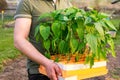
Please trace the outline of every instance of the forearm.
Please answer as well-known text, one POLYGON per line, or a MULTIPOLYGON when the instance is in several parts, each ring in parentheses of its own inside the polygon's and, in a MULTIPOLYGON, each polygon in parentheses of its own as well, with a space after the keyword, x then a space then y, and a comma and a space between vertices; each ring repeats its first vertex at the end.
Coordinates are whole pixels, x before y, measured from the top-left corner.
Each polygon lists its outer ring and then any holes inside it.
POLYGON ((14 41, 15 47, 19 50, 29 58, 34 61, 38 63, 38 64, 42 64, 44 66, 48 65, 46 64, 50 62, 50 60, 49 60, 45 57, 32 45, 27 39, 21 38, 19 36, 15 38, 14 41))
POLYGON ((15 20, 14 36, 14 43, 15 47, 19 50, 29 58, 34 61, 38 63, 39 64, 41 64, 45 66, 49 61, 50 63, 50 60, 49 60, 40 53, 31 43, 27 40, 31 26, 31 19, 27 18, 19 18, 15 20))
POLYGON ((28 40, 27 39, 30 32, 31 24, 31 19, 25 18, 18 18, 18 20, 17 18, 15 22, 14 35, 14 43, 15 47, 28 57, 30 59, 33 61, 38 63, 39 64, 43 65, 46 69, 47 74, 49 78, 53 80, 57 80, 57 76, 62 73, 61 72, 61 71, 57 64, 56 64, 42 55, 28 40))

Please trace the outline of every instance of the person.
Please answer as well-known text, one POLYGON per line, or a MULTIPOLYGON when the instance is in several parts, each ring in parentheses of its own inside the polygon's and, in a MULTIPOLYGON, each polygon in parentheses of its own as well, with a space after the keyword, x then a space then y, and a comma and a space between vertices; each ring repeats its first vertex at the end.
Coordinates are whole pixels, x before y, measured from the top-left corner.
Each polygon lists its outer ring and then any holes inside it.
POLYGON ((61 76, 62 74, 61 70, 57 64, 48 59, 44 56, 44 49, 42 47, 42 43, 36 41, 34 36, 35 32, 35 29, 39 22, 38 21, 38 17, 42 14, 48 12, 54 11, 55 10, 55 6, 52 4, 55 4, 55 1, 51 0, 20 0, 19 4, 18 4, 14 18, 15 18, 14 36, 14 43, 15 47, 19 50, 24 54, 26 55, 28 59, 27 62, 27 66, 28 76, 29 80, 58 80, 58 76, 61 76), (40 65, 42 65, 44 66, 46 70, 47 76, 44 75, 40 73, 38 69, 40 65))

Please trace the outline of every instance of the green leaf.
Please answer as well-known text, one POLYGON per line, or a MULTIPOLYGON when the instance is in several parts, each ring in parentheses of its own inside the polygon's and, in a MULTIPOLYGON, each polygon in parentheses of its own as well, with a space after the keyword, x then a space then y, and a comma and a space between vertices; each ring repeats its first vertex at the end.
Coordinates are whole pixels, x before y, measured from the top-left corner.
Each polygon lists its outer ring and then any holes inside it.
POLYGON ((90 60, 90 56, 88 56, 90 55, 86 56, 85 60, 85 64, 88 64, 90 60))
POLYGON ((95 54, 92 54, 91 58, 90 56, 90 67, 91 69, 94 64, 94 60, 95 54))
POLYGON ((56 40, 54 38, 52 41, 52 47, 53 53, 56 49, 57 45, 56 44, 56 40))
POLYGON ((83 42, 82 42, 78 44, 78 51, 81 53, 83 53, 86 46, 87 45, 83 42))
POLYGON ((99 45, 98 49, 98 53, 94 56, 99 60, 103 59, 106 60, 107 56, 107 51, 105 47, 105 45, 101 45, 103 44, 99 45))
POLYGON ((71 26, 73 34, 76 35, 77 35, 76 32, 77 27, 78 29, 77 23, 73 23, 71 26))
POLYGON ((100 22, 96 22, 98 23, 94 23, 96 29, 99 33, 99 34, 102 38, 103 41, 104 37, 104 31, 102 26, 100 22))
POLYGON ((59 37, 60 35, 61 30, 59 22, 56 22, 52 23, 52 31, 56 37, 59 37))
POLYGON ((82 12, 77 12, 75 16, 76 19, 82 18, 84 16, 80 13, 82 12))
POLYGON ((117 31, 117 30, 113 24, 112 25, 111 21, 107 20, 104 20, 107 25, 112 29, 116 31, 117 31))
POLYGON ((86 37, 85 37, 87 42, 91 49, 93 53, 97 53, 97 37, 95 35, 91 34, 87 34, 86 37))
POLYGON ((50 27, 48 26, 41 25, 40 28, 40 33, 43 39, 46 40, 47 40, 50 34, 50 27))
POLYGON ((107 41, 110 46, 111 49, 110 49, 113 57, 117 56, 116 55, 115 51, 114 42, 112 39, 108 39, 108 41, 107 41))
POLYGON ((66 41, 65 43, 64 50, 63 49, 64 54, 69 53, 70 53, 70 49, 69 42, 66 41))
POLYGON ((70 15, 76 12, 76 9, 72 7, 67 9, 66 10, 65 15, 70 15))
POLYGON ((104 18, 108 18, 110 16, 108 14, 104 13, 103 14, 102 12, 98 14, 98 17, 102 19, 104 18))
POLYGON ((68 41, 70 38, 70 32, 68 32, 65 40, 68 41))
POLYGON ((90 17, 86 17, 84 24, 87 25, 92 23, 92 19, 90 17))
POLYGON ((75 17, 76 13, 72 13, 74 14, 69 15, 69 20, 71 20, 71 21, 75 19, 75 17))
POLYGON ((52 20, 52 16, 51 13, 43 13, 45 14, 41 14, 41 15, 38 19, 40 22, 44 22, 52 20))
POLYGON ((63 52, 65 48, 65 41, 63 40, 61 40, 59 44, 58 48, 61 54, 62 52, 63 54, 63 52))
POLYGON ((59 62, 59 57, 56 57, 54 61, 57 62, 59 62))
POLYGON ((61 21, 61 28, 62 30, 66 30, 67 26, 67 23, 63 21, 62 23, 61 21))
POLYGON ((78 29, 77 27, 76 31, 79 37, 79 39, 83 40, 85 33, 84 31, 85 29, 83 21, 80 19, 78 19, 77 22, 78 29))
POLYGON ((102 50, 101 49, 100 47, 97 47, 98 52, 97 52, 95 56, 97 60, 100 60, 101 56, 102 55, 100 55, 102 50))
POLYGON ((49 59, 51 58, 51 57, 50 53, 46 52, 45 53, 45 57, 49 59))
POLYGON ((39 24, 35 29, 35 33, 34 36, 36 37, 39 32, 39 26, 40 28, 39 24))
POLYGON ((36 41, 39 41, 40 38, 39 29, 40 26, 39 25, 35 28, 35 32, 34 36, 36 39, 36 41))
POLYGON ((95 14, 93 14, 89 16, 95 21, 98 21, 98 17, 97 19, 95 14))
POLYGON ((54 19, 57 19, 59 15, 63 12, 62 8, 61 10, 54 10, 51 14, 54 19))
POLYGON ((36 35, 36 38, 35 36, 37 43, 40 39, 40 35, 36 35))
POLYGON ((59 20, 64 21, 69 21, 68 17, 63 15, 59 15, 59 20))
POLYGON ((100 54, 102 55, 100 55, 102 59, 105 59, 105 61, 107 57, 107 53, 104 49, 104 51, 102 50, 100 54))
POLYGON ((80 11, 84 17, 86 15, 86 11, 84 9, 80 9, 80 11))
POLYGON ((84 36, 84 30, 81 28, 77 28, 77 30, 76 30, 79 37, 79 39, 83 40, 84 36))
POLYGON ((58 44, 57 46, 59 39, 57 38, 52 38, 52 48, 53 52, 56 51, 57 51, 57 50, 58 44))
POLYGON ((76 54, 75 58, 75 62, 78 62, 80 58, 78 54, 76 54))
POLYGON ((109 31, 109 28, 106 23, 102 20, 100 21, 99 21, 103 27, 104 29, 104 31, 109 31))
POLYGON ((71 52, 73 53, 77 50, 78 46, 78 41, 76 39, 72 38, 71 40, 70 38, 70 44, 71 52))
POLYGON ((44 46, 47 51, 49 51, 50 47, 50 40, 46 40, 45 42, 44 40, 44 46))

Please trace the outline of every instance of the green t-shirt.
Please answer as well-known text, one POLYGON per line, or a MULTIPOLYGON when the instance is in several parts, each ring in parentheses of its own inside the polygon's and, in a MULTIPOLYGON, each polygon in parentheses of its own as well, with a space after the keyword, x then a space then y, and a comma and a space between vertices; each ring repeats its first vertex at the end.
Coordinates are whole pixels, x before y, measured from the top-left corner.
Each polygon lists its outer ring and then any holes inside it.
MULTIPOLYGON (((30 18, 32 21, 31 27, 29 35, 29 40, 36 48, 38 50, 42 53, 44 54, 44 49, 42 47, 42 43, 40 42, 36 42, 34 35, 35 33, 35 27, 41 22, 38 22, 38 17, 42 14, 47 12, 51 12, 51 11, 55 10, 55 8, 53 4, 53 1, 51 0, 21 0, 18 5, 17 8, 16 13, 14 17, 15 19, 18 18, 30 18)), ((36 74, 40 72, 38 70, 39 64, 36 63, 29 59, 28 58, 27 65, 27 69, 29 69, 30 74, 36 74)))

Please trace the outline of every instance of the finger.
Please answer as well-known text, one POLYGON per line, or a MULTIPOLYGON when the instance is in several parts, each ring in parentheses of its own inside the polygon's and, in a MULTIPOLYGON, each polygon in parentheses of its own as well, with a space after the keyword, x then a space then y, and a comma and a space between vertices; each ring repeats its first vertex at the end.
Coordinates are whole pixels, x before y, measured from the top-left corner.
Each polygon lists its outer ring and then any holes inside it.
POLYGON ((56 63, 55 72, 58 74, 56 75, 62 76, 62 71, 58 65, 56 63))
POLYGON ((51 74, 51 76, 52 80, 58 80, 57 77, 55 70, 53 70, 51 74))

